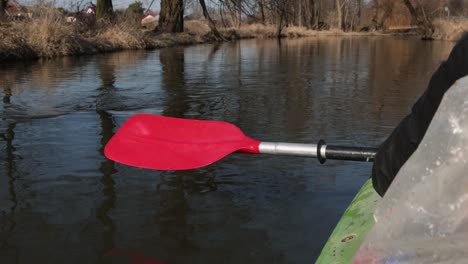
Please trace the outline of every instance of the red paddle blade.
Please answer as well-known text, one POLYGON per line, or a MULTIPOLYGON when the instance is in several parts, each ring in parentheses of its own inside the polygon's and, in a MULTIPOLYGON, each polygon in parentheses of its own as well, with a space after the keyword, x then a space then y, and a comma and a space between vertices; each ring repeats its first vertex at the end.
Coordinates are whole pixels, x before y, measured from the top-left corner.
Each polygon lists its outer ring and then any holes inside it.
POLYGON ((107 144, 104 152, 106 157, 117 162, 136 167, 160 170, 179 170, 192 169, 206 166, 221 159, 232 152, 239 151, 254 153, 259 153, 258 148, 260 142, 246 136, 238 127, 226 122, 185 119, 166 117, 148 114, 137 114, 127 120, 107 144))

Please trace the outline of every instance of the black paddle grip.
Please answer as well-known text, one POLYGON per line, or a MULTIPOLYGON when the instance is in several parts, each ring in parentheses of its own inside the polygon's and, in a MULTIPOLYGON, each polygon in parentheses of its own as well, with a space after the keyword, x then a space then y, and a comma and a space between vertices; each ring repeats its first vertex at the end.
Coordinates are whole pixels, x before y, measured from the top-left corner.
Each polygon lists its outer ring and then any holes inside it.
POLYGON ((327 145, 325 152, 325 158, 328 159, 341 160, 364 161, 369 162, 373 162, 378 149, 379 148, 364 147, 360 147, 338 146, 333 146, 327 145))
POLYGON ((360 147, 338 146, 332 146, 326 145, 325 140, 320 140, 317 145, 317 158, 322 165, 327 159, 340 160, 360 161, 373 162, 376 154, 379 148, 365 147, 360 147), (322 148, 326 148, 323 153, 322 148))

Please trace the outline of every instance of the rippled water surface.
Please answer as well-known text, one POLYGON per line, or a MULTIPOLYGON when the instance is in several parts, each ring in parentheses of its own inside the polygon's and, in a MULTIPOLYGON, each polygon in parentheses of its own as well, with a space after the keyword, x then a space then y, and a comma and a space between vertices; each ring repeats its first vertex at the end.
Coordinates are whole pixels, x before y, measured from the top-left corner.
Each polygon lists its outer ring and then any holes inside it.
POLYGON ((137 113, 154 113, 168 116, 226 121, 235 124, 251 137, 265 141, 317 143, 319 139, 342 145, 378 146, 407 112, 424 89, 431 75, 453 46, 451 42, 426 42, 410 38, 373 37, 284 40, 252 40, 212 45, 170 48, 148 52, 134 51, 84 57, 72 57, 40 62, 4 63, 0 64, 0 90, 3 99, 0 103, 0 263, 104 263, 118 261, 126 263, 125 258, 112 256, 124 252, 170 263, 313 263, 341 214, 362 184, 370 175, 371 164, 355 162, 329 161, 323 165, 311 158, 234 154, 208 167, 191 171, 163 172, 134 168, 108 161, 103 155, 103 147, 126 119, 137 113))

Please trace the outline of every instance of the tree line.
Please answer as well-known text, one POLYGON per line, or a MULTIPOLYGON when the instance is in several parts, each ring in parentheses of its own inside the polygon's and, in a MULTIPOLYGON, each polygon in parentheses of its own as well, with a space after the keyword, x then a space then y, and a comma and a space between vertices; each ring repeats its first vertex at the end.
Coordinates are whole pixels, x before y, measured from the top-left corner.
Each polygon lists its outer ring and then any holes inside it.
MULTIPOLYGON (((157 30, 161 32, 182 32, 184 28, 184 11, 188 5, 199 11, 216 37, 220 37, 217 27, 239 27, 244 23, 255 22, 265 24, 275 25, 277 29, 277 35, 280 36, 283 28, 289 26, 300 26, 315 30, 334 29, 345 31, 378 30, 385 30, 392 24, 415 25, 423 36, 430 38, 434 30, 432 22, 438 17, 461 15, 465 12, 466 0, 319 0, 208 0, 209 2, 202 0, 161 0, 159 24, 157 30)), ((98 18, 110 16, 113 12, 112 0, 97 0, 96 7, 96 14, 98 18)), ((7 0, 0 0, 0 15, 4 14, 7 0)))
MULTIPOLYGON (((464 15, 467 0, 336 0, 211 0, 208 8, 204 0, 199 0, 200 8, 211 29, 216 33, 216 26, 230 27, 235 26, 240 27, 242 23, 253 22, 276 25, 278 37, 285 26, 300 26, 315 30, 330 29, 336 29, 344 31, 379 30, 386 30, 391 25, 412 25, 416 27, 423 37, 430 38, 434 31, 433 20, 440 17, 464 15)), ((179 0, 161 0, 161 17, 159 30, 166 32, 178 32, 183 31, 183 21, 184 3, 190 3, 189 1, 179 0)))

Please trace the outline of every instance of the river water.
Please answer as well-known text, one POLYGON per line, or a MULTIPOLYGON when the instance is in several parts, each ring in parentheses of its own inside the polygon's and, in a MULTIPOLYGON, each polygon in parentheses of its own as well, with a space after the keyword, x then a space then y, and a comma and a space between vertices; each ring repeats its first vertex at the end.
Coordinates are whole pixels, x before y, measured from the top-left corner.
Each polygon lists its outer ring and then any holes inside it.
POLYGON ((2 63, 0 67, 1 118, 0 125, 0 263, 128 263, 127 258, 113 255, 123 253, 168 263, 313 263, 342 213, 364 181, 370 176, 371 163, 328 161, 323 165, 310 158, 234 154, 208 167, 189 171, 154 171, 130 167, 107 160, 103 155, 103 147, 126 119, 137 113, 153 113, 167 116, 227 121, 239 126, 246 135, 264 141, 315 143, 321 138, 332 144, 356 146, 378 146, 398 123, 425 88, 431 75, 455 44, 450 42, 424 42, 414 38, 382 37, 330 38, 281 40, 248 40, 217 45, 201 45, 149 51, 134 51, 33 62, 2 63))

